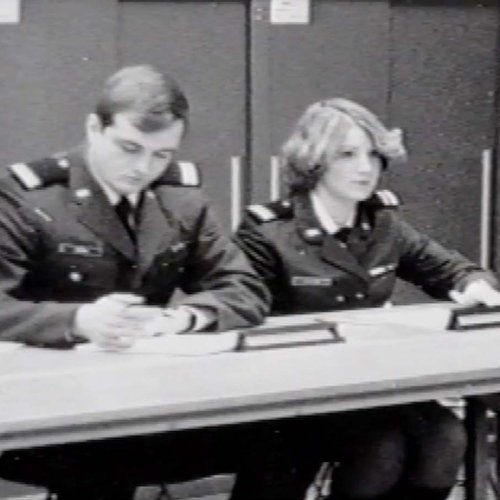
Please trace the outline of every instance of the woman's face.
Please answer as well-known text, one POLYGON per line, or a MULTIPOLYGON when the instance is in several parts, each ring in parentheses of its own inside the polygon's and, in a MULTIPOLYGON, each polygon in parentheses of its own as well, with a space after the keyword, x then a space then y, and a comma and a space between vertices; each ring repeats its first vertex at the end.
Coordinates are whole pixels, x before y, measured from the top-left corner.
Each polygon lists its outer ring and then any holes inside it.
POLYGON ((348 131, 345 138, 335 150, 327 153, 327 167, 318 184, 325 188, 331 196, 338 199, 351 202, 357 202, 364 201, 372 195, 378 183, 382 168, 382 159, 375 149, 371 138, 366 131, 357 125, 353 125, 348 131))

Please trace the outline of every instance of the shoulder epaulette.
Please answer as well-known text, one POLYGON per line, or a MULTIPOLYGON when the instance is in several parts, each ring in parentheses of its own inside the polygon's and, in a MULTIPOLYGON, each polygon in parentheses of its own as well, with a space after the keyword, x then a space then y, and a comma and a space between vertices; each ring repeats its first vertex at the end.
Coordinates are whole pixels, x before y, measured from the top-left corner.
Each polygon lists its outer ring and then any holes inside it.
POLYGON ((270 222, 279 219, 283 219, 290 218, 293 214, 293 208, 292 203, 288 200, 281 200, 265 204, 257 204, 249 205, 246 209, 249 214, 256 220, 261 223, 270 222))
POLYGON ((179 161, 169 165, 165 172, 154 182, 154 186, 167 185, 173 186, 196 187, 201 187, 201 174, 196 164, 191 162, 183 161, 179 161))
POLYGON ((369 203, 373 206, 383 208, 394 208, 398 207, 401 203, 399 198, 396 194, 389 190, 377 190, 374 194, 369 203))
POLYGON ((9 166, 8 168, 16 180, 27 190, 34 190, 54 184, 63 184, 67 182, 69 178, 69 160, 65 157, 51 157, 27 163, 16 163, 9 166))

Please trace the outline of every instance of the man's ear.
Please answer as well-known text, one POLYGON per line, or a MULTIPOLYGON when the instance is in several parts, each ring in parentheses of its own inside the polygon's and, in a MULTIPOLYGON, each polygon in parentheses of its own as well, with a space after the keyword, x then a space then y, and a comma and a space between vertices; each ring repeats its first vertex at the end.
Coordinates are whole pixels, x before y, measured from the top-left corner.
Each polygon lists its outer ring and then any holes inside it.
POLYGON ((97 134, 102 132, 102 124, 100 119, 98 115, 94 113, 90 113, 87 117, 85 126, 87 138, 88 140, 97 134))

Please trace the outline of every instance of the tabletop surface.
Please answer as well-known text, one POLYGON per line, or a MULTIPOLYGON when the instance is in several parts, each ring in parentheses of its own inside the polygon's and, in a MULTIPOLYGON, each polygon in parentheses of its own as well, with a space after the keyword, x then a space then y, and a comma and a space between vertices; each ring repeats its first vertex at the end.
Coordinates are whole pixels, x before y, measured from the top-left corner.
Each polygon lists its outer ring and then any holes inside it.
POLYGON ((294 325, 318 319, 338 322, 341 334, 348 340, 344 343, 246 352, 229 352, 203 356, 170 356, 163 354, 142 354, 81 351, 62 351, 6 345, 0 351, 0 447, 12 448, 206 426, 401 403, 447 396, 457 396, 500 391, 500 329, 456 332, 445 331, 450 304, 423 305, 277 318, 269 319, 268 325, 294 325))

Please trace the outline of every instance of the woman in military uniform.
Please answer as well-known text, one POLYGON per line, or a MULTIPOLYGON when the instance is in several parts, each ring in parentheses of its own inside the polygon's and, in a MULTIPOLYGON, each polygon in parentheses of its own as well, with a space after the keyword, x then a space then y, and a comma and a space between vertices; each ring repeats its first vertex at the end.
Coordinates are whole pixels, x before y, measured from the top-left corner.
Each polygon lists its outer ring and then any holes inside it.
MULTIPOLYGON (((390 163, 404 161, 406 154, 400 129, 389 130, 367 109, 351 101, 336 98, 315 103, 304 112, 281 151, 289 193, 288 198, 265 205, 249 206, 235 238, 273 294, 273 314, 286 314, 380 306, 389 301, 397 277, 410 282, 434 297, 445 299, 451 296, 463 302, 499 303, 500 294, 494 289, 498 283, 493 276, 459 254, 450 252, 406 223, 398 212, 398 199, 391 191, 376 191, 382 173, 390 163)), ((392 443, 399 443, 398 452, 367 462, 366 449, 359 442, 358 461, 365 462, 364 474, 340 468, 334 474, 332 498, 445 499, 454 483, 464 451, 466 439, 460 423, 451 412, 432 401, 384 411, 393 428, 392 443), (384 479, 383 484, 375 482, 367 489, 364 476, 384 479), (387 492, 388 478, 395 483, 387 492)), ((384 436, 374 426, 372 436, 384 436)), ((356 444, 352 443, 350 453, 355 455, 356 444)))

